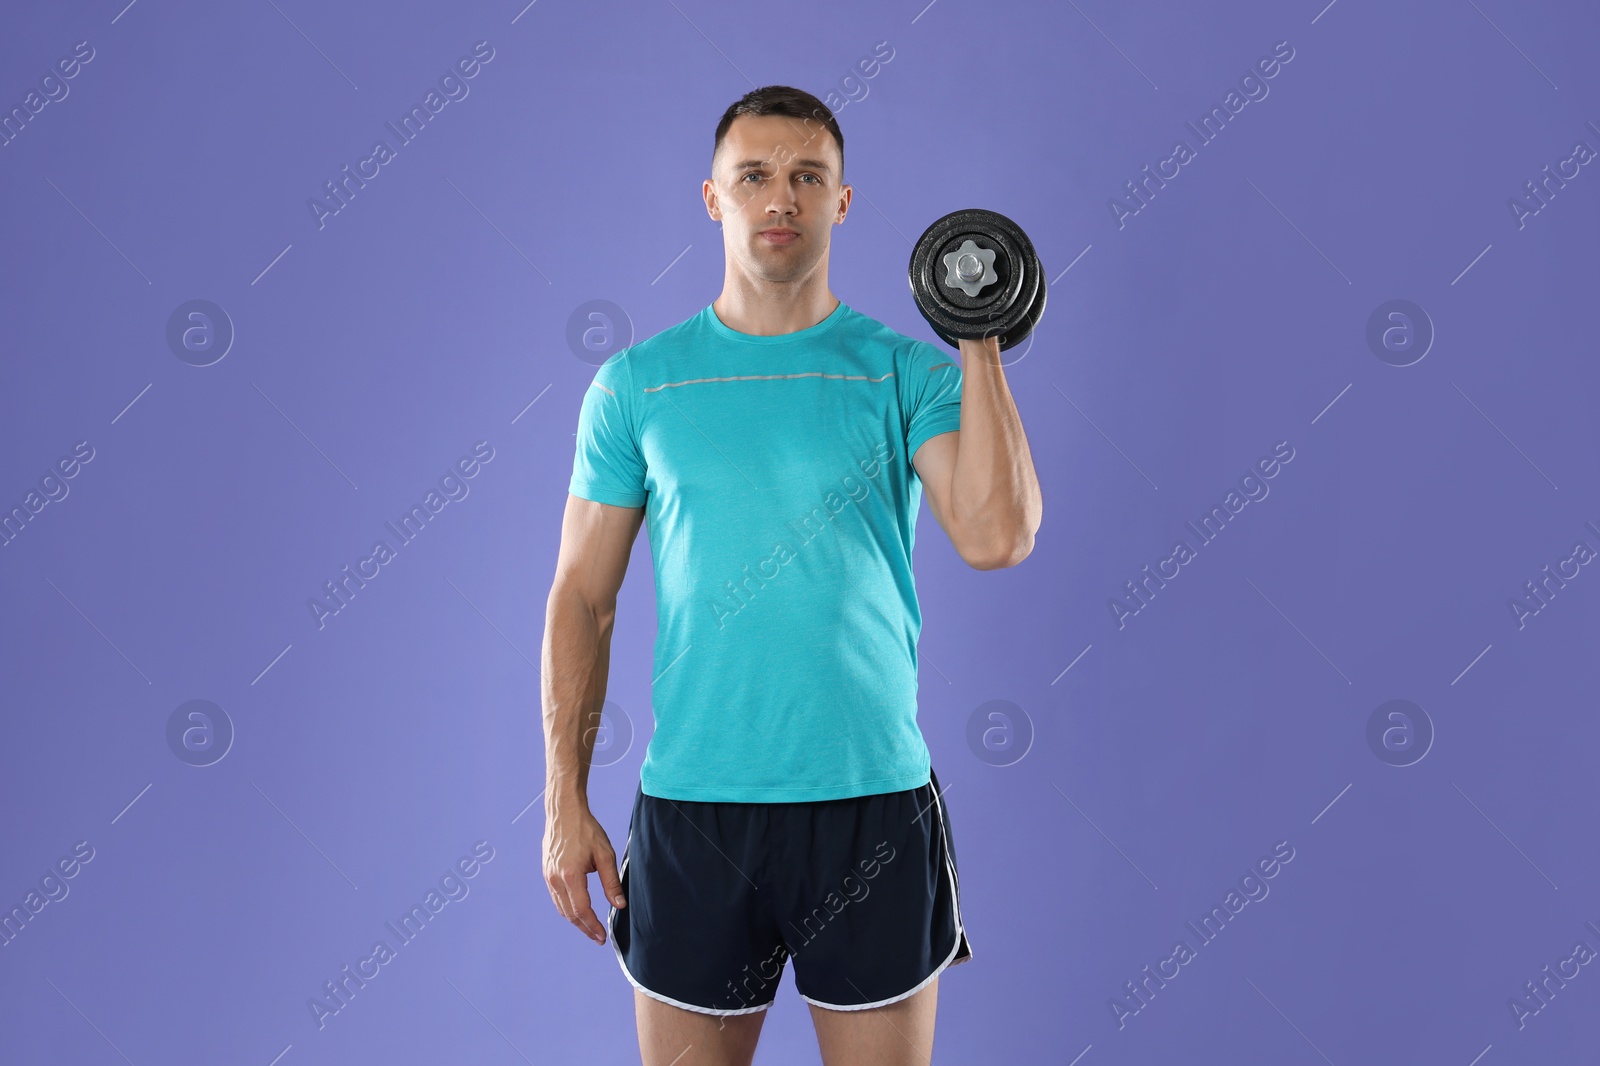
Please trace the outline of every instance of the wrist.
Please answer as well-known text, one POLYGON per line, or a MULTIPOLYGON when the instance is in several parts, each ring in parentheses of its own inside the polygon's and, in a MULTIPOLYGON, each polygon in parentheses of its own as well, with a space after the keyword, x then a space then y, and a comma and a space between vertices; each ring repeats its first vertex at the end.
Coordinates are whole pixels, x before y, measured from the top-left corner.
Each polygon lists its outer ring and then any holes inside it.
POLYGON ((572 811, 587 811, 589 807, 585 786, 574 780, 561 780, 548 782, 544 797, 546 813, 554 814, 572 811))
POLYGON ((980 339, 961 338, 958 342, 958 350, 962 357, 964 367, 970 361, 989 366, 1001 366, 1002 362, 997 336, 980 339))

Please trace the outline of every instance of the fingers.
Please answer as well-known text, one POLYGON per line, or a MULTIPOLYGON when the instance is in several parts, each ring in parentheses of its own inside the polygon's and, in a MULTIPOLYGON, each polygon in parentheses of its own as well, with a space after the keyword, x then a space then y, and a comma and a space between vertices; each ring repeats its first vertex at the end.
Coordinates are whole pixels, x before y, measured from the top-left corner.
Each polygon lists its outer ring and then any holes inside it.
POLYGON ((591 838, 587 852, 580 847, 569 847, 566 840, 559 837, 546 841, 544 870, 546 882, 558 912, 597 944, 605 944, 607 929, 592 908, 587 882, 589 872, 599 873, 602 890, 609 901, 619 906, 625 905, 614 852, 602 829, 595 825, 599 839, 591 838))
POLYGON ((547 870, 545 879, 553 901, 559 914, 570 921, 573 920, 573 907, 568 898, 566 885, 559 871, 553 870, 547 870))
POLYGON ((621 878, 618 874, 614 854, 608 846, 602 856, 597 867, 599 872, 602 889, 607 897, 614 906, 621 908, 626 906, 626 900, 622 890, 621 878))
POLYGON ((584 867, 570 867, 566 869, 555 869, 547 873, 546 880, 558 912, 597 944, 605 944, 606 926, 598 919, 591 905, 587 883, 587 874, 596 870, 592 862, 584 867))
POLYGON ((571 912, 567 917, 588 936, 598 944, 605 944, 605 928, 593 911, 587 885, 587 873, 570 872, 566 875, 567 891, 571 912))
POLYGON ((587 884, 587 871, 575 869, 558 870, 547 876, 547 883, 559 913, 598 944, 605 944, 605 928, 595 915, 590 902, 587 884))

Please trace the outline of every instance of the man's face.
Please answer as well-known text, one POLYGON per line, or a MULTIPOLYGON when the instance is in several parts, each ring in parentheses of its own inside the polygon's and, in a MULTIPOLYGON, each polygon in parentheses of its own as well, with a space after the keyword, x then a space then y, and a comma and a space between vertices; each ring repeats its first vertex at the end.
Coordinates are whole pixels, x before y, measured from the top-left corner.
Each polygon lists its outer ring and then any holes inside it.
POLYGON ((715 162, 712 178, 704 182, 704 196, 710 217, 722 221, 725 245, 750 275, 768 281, 793 281, 810 273, 827 251, 832 226, 845 218, 852 190, 841 182, 839 146, 821 123, 783 116, 740 116, 730 124, 715 162))

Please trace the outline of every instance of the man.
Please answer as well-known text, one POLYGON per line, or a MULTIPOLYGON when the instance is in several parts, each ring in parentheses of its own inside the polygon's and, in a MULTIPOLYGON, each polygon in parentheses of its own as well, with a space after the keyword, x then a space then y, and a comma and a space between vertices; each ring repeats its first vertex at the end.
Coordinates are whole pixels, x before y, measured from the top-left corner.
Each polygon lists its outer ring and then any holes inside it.
POLYGON ((963 559, 978 570, 1014 566, 1030 553, 1043 510, 1036 474, 994 339, 961 342, 962 367, 930 343, 904 336, 842 303, 828 289, 830 227, 844 222, 854 190, 843 182, 843 136, 832 113, 810 93, 768 85, 733 103, 718 124, 704 205, 723 230, 726 274, 721 296, 693 317, 615 355, 599 368, 584 398, 542 657, 547 761, 544 875, 558 911, 601 945, 607 935, 635 993, 637 1028, 644 1066, 748 1066, 789 955, 827 1066, 930 1062, 940 971, 972 956, 960 915, 958 874, 946 809, 916 718, 916 644, 922 623, 910 566, 921 494, 963 559), (621 865, 585 797, 594 730, 604 700, 617 595, 640 523, 648 516, 659 607, 651 693, 656 726, 645 756, 621 865), (597 871, 612 908, 603 928, 590 907, 587 874, 597 871))

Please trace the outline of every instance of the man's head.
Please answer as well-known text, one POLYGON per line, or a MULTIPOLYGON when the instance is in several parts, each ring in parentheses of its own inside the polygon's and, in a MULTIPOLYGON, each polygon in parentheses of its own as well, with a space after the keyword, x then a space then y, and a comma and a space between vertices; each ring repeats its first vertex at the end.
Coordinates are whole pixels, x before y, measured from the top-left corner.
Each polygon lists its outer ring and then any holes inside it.
POLYGON ((712 176, 704 182, 703 193, 709 215, 722 223, 727 251, 750 275, 769 281, 791 281, 809 274, 826 254, 833 224, 844 221, 853 190, 843 183, 843 135, 832 112, 812 94, 786 86, 767 86, 749 92, 727 109, 717 127, 712 160, 712 176), (795 235, 787 240, 772 239, 785 229, 795 235))

